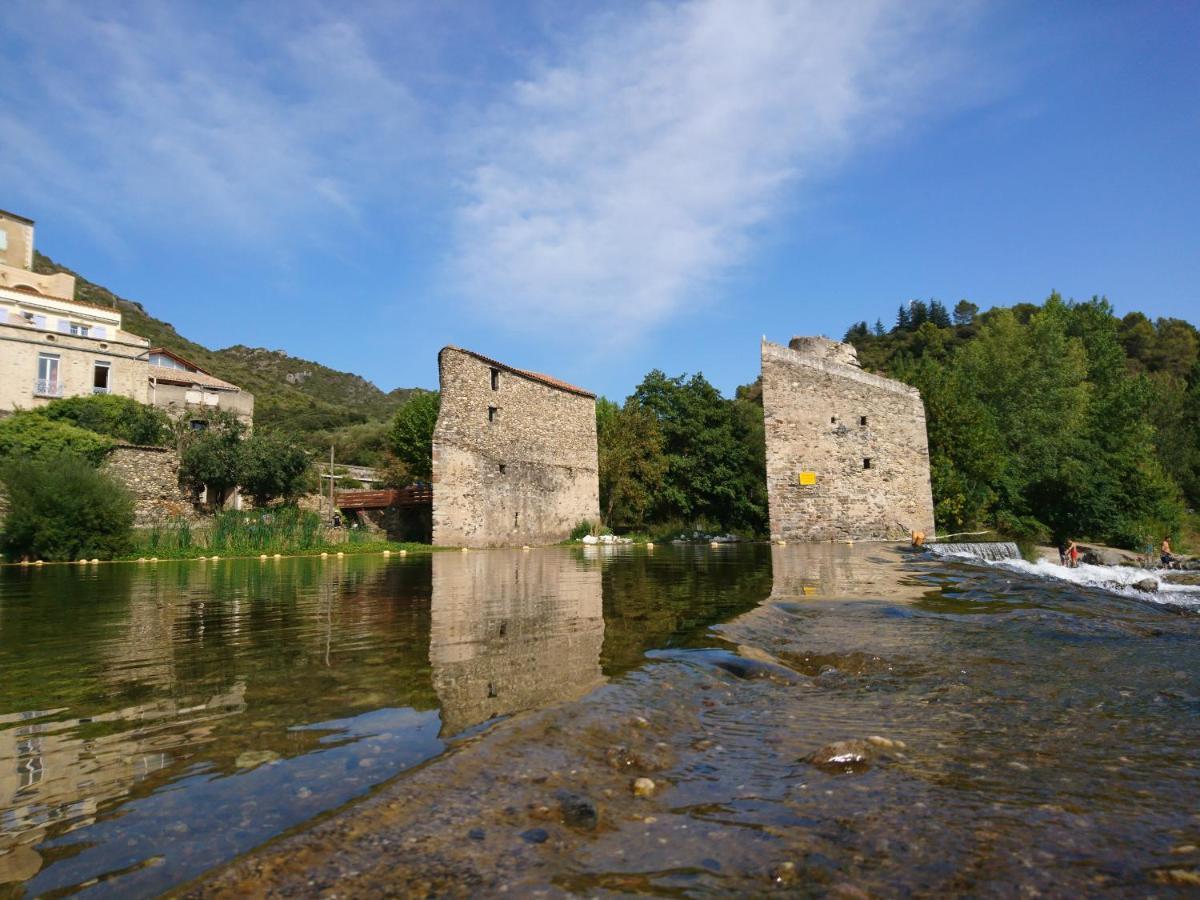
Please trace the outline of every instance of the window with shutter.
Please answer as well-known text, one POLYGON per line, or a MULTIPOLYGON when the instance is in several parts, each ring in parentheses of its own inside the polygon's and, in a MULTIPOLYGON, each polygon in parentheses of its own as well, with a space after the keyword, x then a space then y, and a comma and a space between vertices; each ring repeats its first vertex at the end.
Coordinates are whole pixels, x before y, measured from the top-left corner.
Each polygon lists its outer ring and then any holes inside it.
POLYGON ((91 330, 91 336, 100 339, 105 339, 107 336, 106 326, 94 326, 91 330))
POLYGON ((45 315, 34 315, 33 320, 35 327, 42 329, 47 328, 47 319, 45 315))

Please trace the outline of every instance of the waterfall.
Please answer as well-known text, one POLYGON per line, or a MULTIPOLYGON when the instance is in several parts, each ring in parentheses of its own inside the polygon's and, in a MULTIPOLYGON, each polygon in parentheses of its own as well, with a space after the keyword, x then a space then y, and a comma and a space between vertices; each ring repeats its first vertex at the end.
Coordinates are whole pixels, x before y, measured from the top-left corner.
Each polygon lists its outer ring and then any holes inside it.
POLYGON ((929 550, 939 556, 954 556, 993 561, 1011 559, 1021 559, 1021 555, 1015 543, 1011 542, 966 542, 962 543, 936 543, 928 545, 929 550))

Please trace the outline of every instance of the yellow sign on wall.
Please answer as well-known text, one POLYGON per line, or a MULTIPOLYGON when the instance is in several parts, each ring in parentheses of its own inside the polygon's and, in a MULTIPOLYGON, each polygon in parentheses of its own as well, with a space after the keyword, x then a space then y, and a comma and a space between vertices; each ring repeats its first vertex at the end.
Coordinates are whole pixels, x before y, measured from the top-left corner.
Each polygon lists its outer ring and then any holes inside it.
POLYGON ((816 482, 816 472, 801 471, 798 478, 800 486, 814 485, 816 482))

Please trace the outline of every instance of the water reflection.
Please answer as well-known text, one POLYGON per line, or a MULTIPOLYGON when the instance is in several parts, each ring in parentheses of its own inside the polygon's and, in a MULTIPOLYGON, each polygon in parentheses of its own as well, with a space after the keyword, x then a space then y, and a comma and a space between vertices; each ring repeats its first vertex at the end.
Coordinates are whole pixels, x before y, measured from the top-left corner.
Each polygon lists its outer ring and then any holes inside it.
POLYGON ((102 893, 143 895, 162 891, 353 798, 442 751, 456 735, 495 718, 583 696, 607 679, 643 663, 648 649, 710 642, 709 627, 759 603, 770 591, 769 549, 756 546, 713 555, 691 549, 591 554, 565 549, 437 555, 430 557, 257 560, 0 571, 0 895, 70 892, 86 885, 102 893))
POLYGON ((493 717, 579 697, 601 683, 600 651, 604 638, 600 566, 587 564, 567 553, 490 552, 436 554, 432 562, 432 620, 429 653, 434 685, 442 709, 442 733, 449 736, 493 717))

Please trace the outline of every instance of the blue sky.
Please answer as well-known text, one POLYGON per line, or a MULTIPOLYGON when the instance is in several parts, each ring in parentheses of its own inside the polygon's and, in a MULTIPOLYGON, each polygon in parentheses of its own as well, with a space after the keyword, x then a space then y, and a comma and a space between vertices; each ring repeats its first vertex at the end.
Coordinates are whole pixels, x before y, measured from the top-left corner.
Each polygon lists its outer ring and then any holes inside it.
POLYGON ((0 8, 0 206, 38 219, 39 249, 147 308, 206 346, 264 345, 365 375, 384 388, 436 385, 436 349, 451 342, 621 398, 652 368, 703 373, 726 392, 757 376, 759 338, 818 333, 839 337, 854 320, 891 320, 908 298, 969 299, 984 306, 1042 299, 1052 288, 1078 298, 1105 293, 1119 310, 1200 320, 1200 5, 1184 2, 1120 3, 806 2, 802 0, 711 0, 683 3, 243 3, 81 3, 10 0, 0 8))

